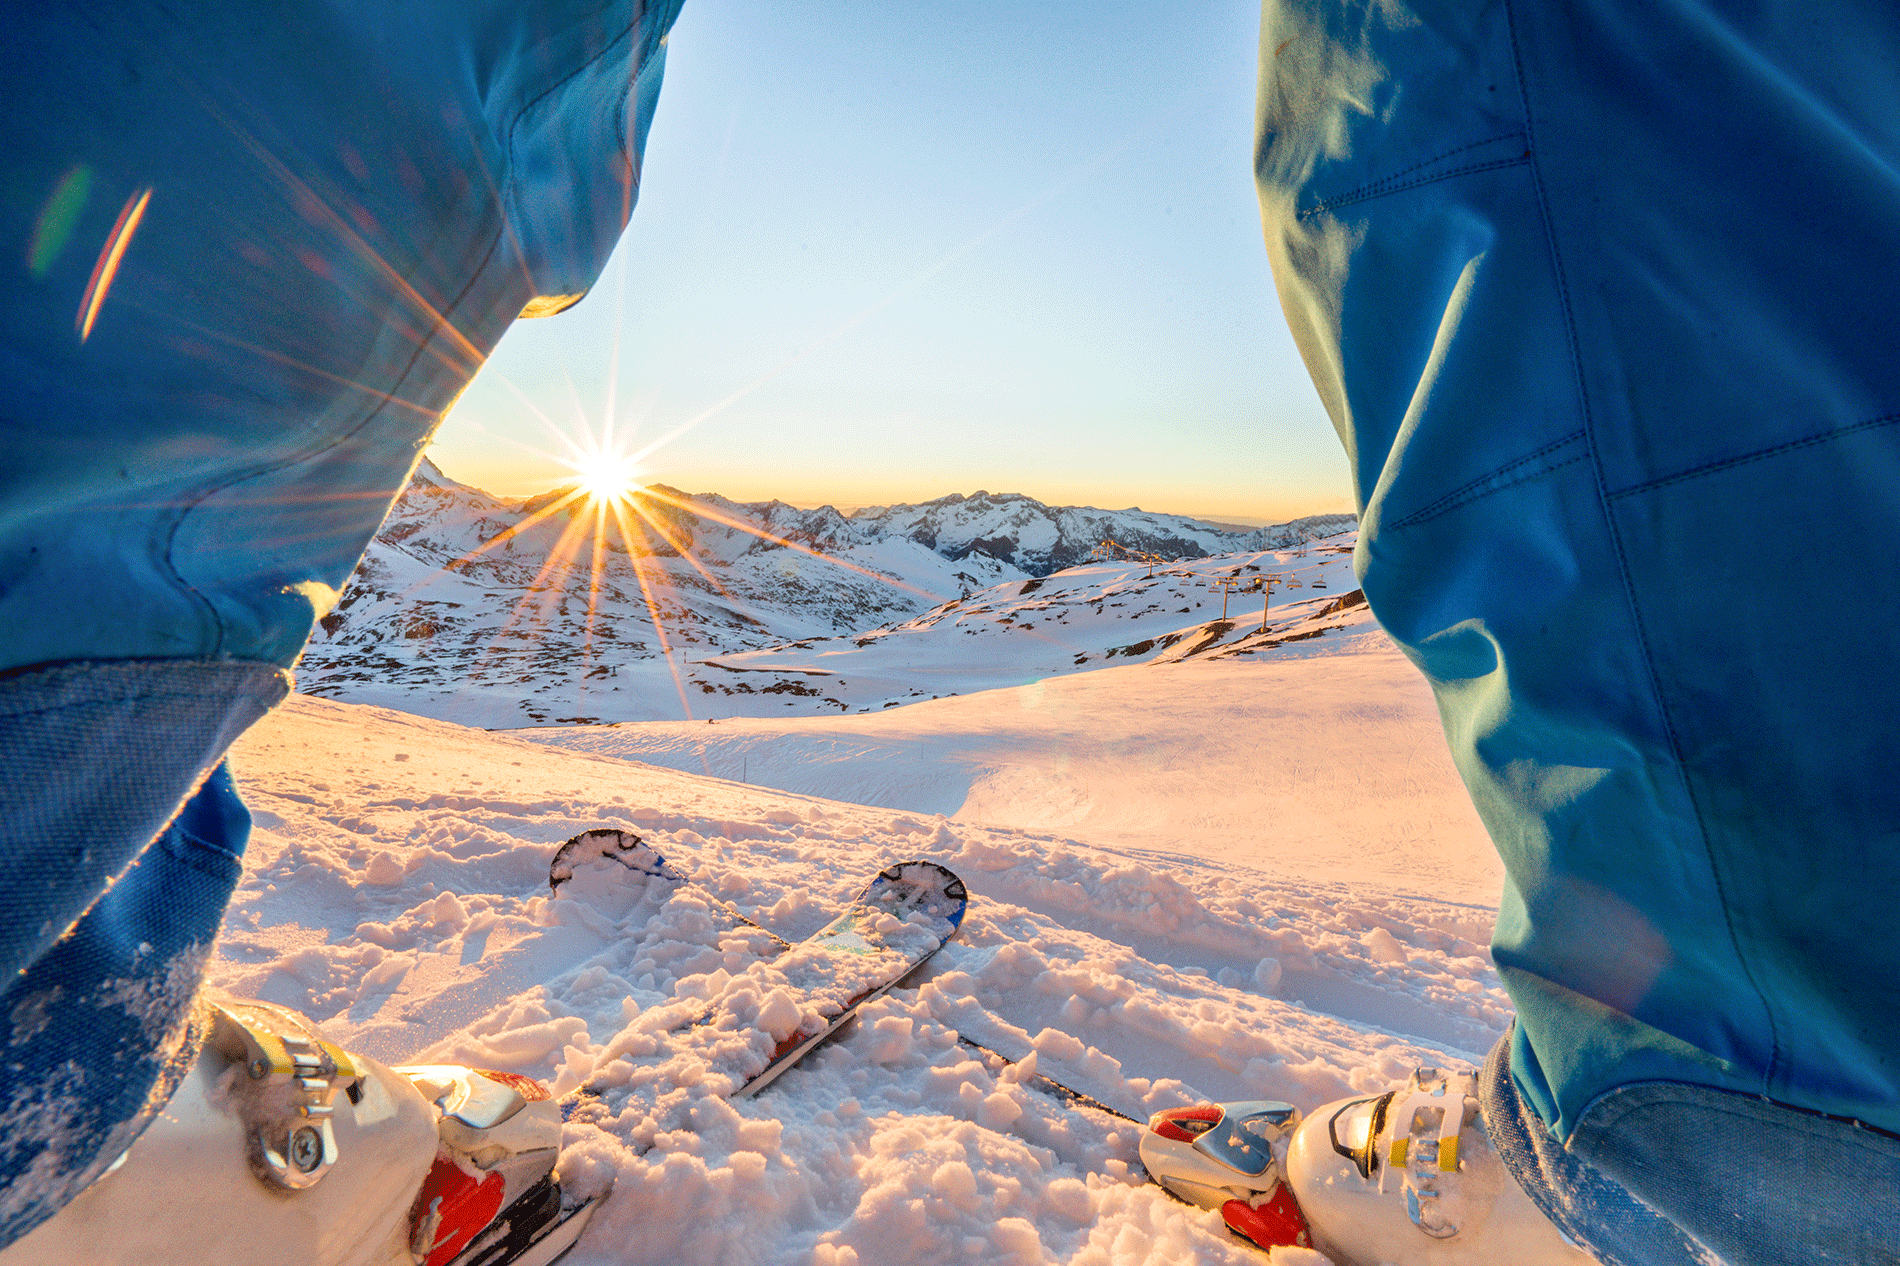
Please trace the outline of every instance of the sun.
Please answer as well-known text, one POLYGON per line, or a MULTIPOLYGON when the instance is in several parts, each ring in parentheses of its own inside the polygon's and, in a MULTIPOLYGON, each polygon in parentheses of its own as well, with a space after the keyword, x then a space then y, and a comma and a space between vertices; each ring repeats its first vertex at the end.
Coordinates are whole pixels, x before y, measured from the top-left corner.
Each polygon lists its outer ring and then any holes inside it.
POLYGON ((584 453, 566 463, 575 470, 579 487, 590 500, 609 503, 624 502, 639 488, 638 471, 632 458, 626 454, 602 450, 584 453))

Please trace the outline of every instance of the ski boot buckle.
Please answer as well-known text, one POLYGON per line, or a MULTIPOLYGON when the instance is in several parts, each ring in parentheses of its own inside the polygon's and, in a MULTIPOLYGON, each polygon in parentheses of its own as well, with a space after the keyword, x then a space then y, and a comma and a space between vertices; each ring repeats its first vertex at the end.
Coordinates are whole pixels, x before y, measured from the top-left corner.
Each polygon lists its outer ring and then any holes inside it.
POLYGON ((353 1093, 362 1074, 346 1052, 307 1031, 291 1013, 264 1003, 214 1004, 210 1043, 246 1070, 251 1086, 238 1096, 253 1171, 266 1182, 292 1191, 313 1187, 337 1163, 338 1149, 330 1118, 335 1110, 332 1100, 338 1088, 353 1093))

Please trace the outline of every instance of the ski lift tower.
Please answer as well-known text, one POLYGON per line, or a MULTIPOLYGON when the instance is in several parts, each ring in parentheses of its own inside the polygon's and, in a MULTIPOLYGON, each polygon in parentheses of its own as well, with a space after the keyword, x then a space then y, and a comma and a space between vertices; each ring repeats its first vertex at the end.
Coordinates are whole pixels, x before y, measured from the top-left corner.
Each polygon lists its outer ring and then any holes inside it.
POLYGON ((1248 592, 1258 591, 1263 593, 1263 603, 1261 632, 1266 633, 1268 626, 1268 615, 1273 587, 1277 584, 1287 588, 1303 587, 1302 582, 1295 577, 1278 573, 1267 573, 1253 579, 1246 588, 1248 592))
POLYGON ((1155 553, 1132 549, 1105 537, 1089 552, 1089 561, 1131 561, 1148 567, 1148 578, 1152 578, 1155 567, 1169 561, 1155 553))
POLYGON ((1227 615, 1229 597, 1233 592, 1259 588, 1259 579, 1244 583, 1236 576, 1225 576, 1214 581, 1212 586, 1222 592, 1223 602, 1220 620, 1225 622, 1227 615))

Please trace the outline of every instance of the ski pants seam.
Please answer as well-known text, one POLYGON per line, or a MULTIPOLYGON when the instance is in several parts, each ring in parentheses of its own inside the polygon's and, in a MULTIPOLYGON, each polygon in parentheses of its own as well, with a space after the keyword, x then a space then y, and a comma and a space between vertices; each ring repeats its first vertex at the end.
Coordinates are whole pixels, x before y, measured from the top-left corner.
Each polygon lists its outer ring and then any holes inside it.
POLYGON ((1529 164, 1528 149, 1525 155, 1459 167, 1448 171, 1394 183, 1384 182, 1329 199, 1296 213, 1297 219, 1303 221, 1348 205, 1353 205, 1467 175, 1529 164))
POLYGON ((1753 452, 1704 464, 1607 494, 1610 500, 1624 499, 1704 476, 1771 459, 1796 451, 1821 445, 1865 431, 1900 423, 1900 413, 1888 413, 1753 452))
POLYGON ((1585 439, 1585 433, 1580 429, 1474 479, 1388 526, 1388 530, 1396 530, 1430 520, 1495 492, 1542 477, 1589 458, 1588 452, 1581 452, 1557 462, 1537 467, 1538 461, 1573 445, 1581 445, 1585 439))
POLYGON ((1730 951, 1758 1001, 1768 1032, 1769 1056, 1763 1074, 1763 1089, 1770 1085, 1783 1061, 1781 1026, 1754 967, 1745 954, 1734 921, 1731 895, 1723 878, 1706 823, 1705 811, 1684 768, 1683 742, 1665 694, 1642 607, 1629 566, 1627 548, 1616 523, 1596 433, 1577 322, 1549 194, 1536 154, 1536 130, 1517 15, 1518 0, 1504 0, 1502 7, 1515 67, 1526 140, 1526 159, 1543 228, 1570 356, 1579 413, 1590 459, 1604 531, 1614 556, 1638 652, 1649 684, 1649 697, 1669 746, 1671 772, 1691 812, 1702 855, 1722 909, 1722 919, 1730 951))

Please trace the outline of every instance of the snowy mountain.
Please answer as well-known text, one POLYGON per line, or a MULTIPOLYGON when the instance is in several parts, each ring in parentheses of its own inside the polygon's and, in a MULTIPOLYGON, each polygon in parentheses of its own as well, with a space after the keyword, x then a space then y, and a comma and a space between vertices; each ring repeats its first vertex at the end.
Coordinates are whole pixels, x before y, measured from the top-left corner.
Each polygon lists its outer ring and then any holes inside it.
MULTIPOLYGON (((1209 554, 1299 543, 1352 522, 1349 516, 1323 516, 1246 532, 1225 531, 1179 516, 1048 507, 1027 497, 984 494, 844 514, 651 488, 616 518, 561 490, 515 505, 449 479, 426 460, 380 529, 335 610, 325 617, 299 668, 303 691, 485 726, 740 715, 762 711, 865 709, 935 693, 910 680, 880 693, 871 684, 821 691, 790 661, 754 666, 731 656, 791 644, 826 655, 830 639, 871 629, 886 635, 921 616, 940 624, 946 603, 974 602, 958 621, 991 612, 1000 626, 1010 584, 1036 581, 1108 538, 1131 550, 1213 566, 1209 554)), ((1090 581, 1115 587, 1115 576, 1153 569, 1125 564, 1090 581)), ((1036 671, 1068 671, 1077 664, 1073 653, 1036 671)), ((1085 653, 1104 656, 1115 647, 1106 643, 1085 653)))
POLYGON ((1316 548, 1224 554, 1161 566, 1115 562, 1090 563, 1042 577, 1005 582, 902 620, 855 633, 709 657, 700 663, 698 716, 775 716, 805 712, 868 712, 922 700, 1012 686, 1106 667, 1270 654, 1282 645, 1369 623, 1370 615, 1351 577, 1351 532, 1321 541, 1316 548), (1260 594, 1244 587, 1269 575, 1277 578, 1273 605, 1264 610, 1260 594))
POLYGON ((1225 553, 1283 548, 1352 528, 1356 520, 1350 514, 1310 516, 1287 523, 1238 532, 1181 516, 1072 507, 1052 507, 1020 494, 993 495, 980 491, 967 498, 954 494, 924 504, 865 508, 849 519, 854 529, 910 539, 952 560, 982 554, 1005 561, 1032 577, 1043 577, 1086 561, 1102 540, 1112 540, 1129 550, 1154 554, 1170 561, 1225 553))

